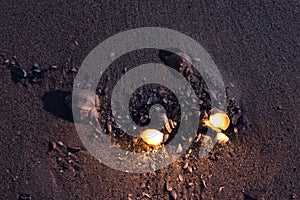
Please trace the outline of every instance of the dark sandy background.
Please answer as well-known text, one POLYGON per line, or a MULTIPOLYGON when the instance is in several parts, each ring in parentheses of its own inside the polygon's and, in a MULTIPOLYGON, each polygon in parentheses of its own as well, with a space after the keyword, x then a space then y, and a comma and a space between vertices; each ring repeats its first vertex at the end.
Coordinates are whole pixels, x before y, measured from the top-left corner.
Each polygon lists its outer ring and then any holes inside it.
POLYGON ((299 124, 300 9, 300 1, 241 1, 237 2, 221 1, 150 1, 98 1, 94 0, 58 1, 2 1, 0 3, 0 53, 8 58, 16 56, 20 64, 28 71, 34 62, 44 66, 56 64, 59 70, 49 73, 41 85, 31 84, 27 87, 12 82, 9 69, 0 65, 0 161, 0 199, 18 199, 27 195, 34 199, 126 199, 129 193, 132 199, 149 199, 143 192, 149 194, 151 199, 169 199, 169 194, 165 189, 165 180, 170 180, 180 199, 251 199, 243 194, 255 197, 255 193, 260 195, 257 199, 299 199, 300 194, 299 149, 300 145, 299 124), (66 172, 60 173, 56 162, 59 155, 48 151, 49 140, 61 141, 71 146, 82 146, 72 122, 64 117, 65 110, 63 103, 64 93, 53 94, 54 101, 47 100, 49 109, 45 109, 45 92, 70 88, 68 75, 64 73, 66 69, 79 66, 88 53, 102 41, 121 31, 144 26, 156 26, 174 29, 190 36, 196 40, 209 52, 222 74, 230 96, 237 99, 249 123, 248 129, 233 142, 223 149, 218 160, 204 159, 193 162, 194 171, 190 173, 183 170, 178 162, 153 174, 129 174, 110 169, 97 161, 84 150, 76 153, 80 167, 75 176, 66 172), (207 188, 200 188, 200 174, 206 180, 207 188), (183 181, 178 181, 178 174, 183 175, 183 181))

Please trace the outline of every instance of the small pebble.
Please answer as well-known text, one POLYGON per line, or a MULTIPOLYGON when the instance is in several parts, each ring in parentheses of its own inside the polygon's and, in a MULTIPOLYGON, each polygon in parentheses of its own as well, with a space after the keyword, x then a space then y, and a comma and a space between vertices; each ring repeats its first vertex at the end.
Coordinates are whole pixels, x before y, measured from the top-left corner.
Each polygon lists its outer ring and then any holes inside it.
POLYGON ((192 188, 194 184, 195 183, 190 182, 187 184, 188 188, 192 188))
POLYGON ((182 153, 183 149, 181 144, 178 144, 178 146, 176 152, 178 154, 182 153))
POLYGON ((39 65, 37 63, 33 63, 32 68, 35 69, 39 68, 39 65))
POLYGON ((233 130, 235 134, 238 134, 238 128, 234 127, 234 130, 233 130))
POLYGON ((27 72, 23 69, 19 67, 15 67, 17 68, 12 69, 12 72, 17 75, 23 78, 27 77, 27 72))
POLYGON ((193 171, 192 167, 190 166, 189 165, 187 169, 188 171, 188 172, 192 173, 193 171))
POLYGON ((126 66, 123 68, 123 73, 126 73, 128 70, 126 66))
POLYGON ((177 198, 177 194, 175 190, 172 190, 170 193, 171 198, 174 200, 178 199, 177 198))
POLYGON ((196 143, 200 140, 202 135, 201 134, 197 134, 196 139, 195 137, 194 143, 196 143))
POLYGON ((200 179, 201 183, 201 187, 206 188, 207 188, 207 186, 206 182, 203 178, 203 175, 201 175, 200 179))
POLYGON ((76 73, 77 71, 78 70, 74 67, 69 71, 76 73))
POLYGON ((29 81, 32 83, 38 83, 42 81, 40 80, 36 77, 35 77, 29 81))
POLYGON ((265 200, 266 198, 266 192, 264 191, 250 191, 246 193, 245 194, 245 198, 250 198, 260 200, 265 200))
POLYGON ((63 142, 60 141, 56 143, 59 145, 60 146, 64 146, 63 142))
POLYGON ((113 58, 116 54, 114 52, 110 52, 110 58, 113 58))
POLYGON ((181 182, 183 181, 183 177, 180 173, 178 177, 181 182))
POLYGON ((146 183, 144 181, 141 185, 141 188, 146 188, 146 183))
POLYGON ((173 190, 173 188, 171 187, 169 182, 167 181, 166 180, 165 186, 167 191, 169 191, 169 192, 173 190))
POLYGON ((37 73, 41 73, 43 71, 40 69, 34 69, 33 72, 37 73))
POLYGON ((49 150, 51 151, 57 149, 57 145, 54 141, 50 141, 49 144, 49 150))
POLYGON ((225 187, 223 186, 221 187, 220 187, 218 191, 219 193, 222 192, 225 187))
POLYGON ((185 162, 183 166, 183 169, 187 169, 188 167, 188 162, 185 162))
POLYGON ((67 147, 67 150, 72 153, 76 153, 80 151, 82 149, 79 147, 67 147))
POLYGON ((109 121, 107 124, 107 129, 110 134, 112 131, 112 125, 109 121))
POLYGON ((201 62, 201 59, 197 57, 193 57, 193 60, 197 62, 201 62))
POLYGON ((19 200, 31 200, 31 196, 28 194, 19 194, 18 199, 19 200))
POLYGON ((144 192, 142 194, 143 197, 151 198, 152 197, 148 194, 144 192))
POLYGON ((55 65, 51 65, 49 69, 53 69, 54 70, 59 68, 55 65))

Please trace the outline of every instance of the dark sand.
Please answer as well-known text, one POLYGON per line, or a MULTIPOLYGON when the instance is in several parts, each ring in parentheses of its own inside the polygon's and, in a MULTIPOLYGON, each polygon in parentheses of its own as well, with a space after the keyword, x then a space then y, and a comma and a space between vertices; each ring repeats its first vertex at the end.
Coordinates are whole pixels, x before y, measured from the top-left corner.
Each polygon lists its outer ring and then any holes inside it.
POLYGON ((59 67, 58 71, 48 74, 41 86, 29 84, 27 88, 20 84, 12 83, 9 69, 0 65, 0 149, 0 199, 17 199, 20 194, 28 194, 34 199, 127 199, 127 194, 132 194, 132 199, 148 199, 141 194, 145 192, 155 199, 169 199, 169 194, 164 187, 165 178, 170 180, 178 195, 178 199, 185 197, 191 199, 245 199, 244 193, 257 191, 269 199, 300 199, 300 175, 299 171, 300 151, 299 121, 300 51, 300 1, 245 1, 238 3, 232 3, 204 1, 159 1, 144 3, 125 1, 98 1, 94 0, 58 1, 2 1, 0 3, 0 53, 9 58, 15 55, 25 69, 29 70, 33 62, 45 65, 55 64, 59 67), (210 53, 221 72, 230 96, 237 99, 248 119, 249 128, 233 142, 226 147, 217 161, 208 159, 196 160, 192 165, 197 168, 191 173, 184 171, 178 162, 154 174, 128 174, 111 169, 100 163, 85 151, 77 152, 80 168, 75 177, 68 171, 60 173, 57 164, 58 155, 48 151, 49 138, 73 146, 82 146, 73 124, 64 116, 68 113, 63 104, 64 93, 53 93, 54 101, 47 110, 42 99, 46 92, 68 88, 68 75, 63 75, 64 69, 78 67, 91 50, 108 37, 125 30, 146 26, 156 26, 170 28, 186 34, 198 41, 210 53), (200 177, 203 173, 207 186, 206 190, 200 187, 200 177), (178 181, 178 174, 182 174, 184 181, 178 181), (195 183, 190 187, 186 187, 189 182, 195 183), (229 83, 234 83, 234 89, 229 83), (75 40, 79 45, 74 45, 75 40), (225 187, 219 192, 220 187, 225 187), (144 182, 146 187, 142 188, 144 182))

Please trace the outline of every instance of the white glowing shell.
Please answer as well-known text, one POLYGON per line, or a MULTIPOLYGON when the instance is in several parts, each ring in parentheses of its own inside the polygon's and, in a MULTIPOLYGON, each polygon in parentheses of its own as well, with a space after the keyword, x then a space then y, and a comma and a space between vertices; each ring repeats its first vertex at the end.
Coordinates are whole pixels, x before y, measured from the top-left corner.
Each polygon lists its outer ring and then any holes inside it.
POLYGON ((224 130, 226 130, 228 127, 230 123, 230 120, 228 116, 224 113, 215 113, 217 114, 210 115, 209 121, 212 127, 218 128, 224 130))
POLYGON ((147 129, 143 131, 140 134, 140 136, 144 142, 145 141, 148 144, 154 146, 160 145, 162 143, 164 134, 161 132, 155 129, 147 129))
POLYGON ((223 133, 217 133, 216 138, 215 138, 217 142, 217 143, 222 144, 223 144, 229 141, 229 138, 223 133))

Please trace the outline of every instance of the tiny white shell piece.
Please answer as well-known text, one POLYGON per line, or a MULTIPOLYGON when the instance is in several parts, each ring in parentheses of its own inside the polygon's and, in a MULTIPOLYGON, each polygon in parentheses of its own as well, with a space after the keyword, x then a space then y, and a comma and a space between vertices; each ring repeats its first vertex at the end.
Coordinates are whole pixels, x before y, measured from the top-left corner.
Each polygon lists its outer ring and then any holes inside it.
POLYGON ((229 138, 223 133, 217 133, 216 138, 215 138, 217 142, 217 143, 222 144, 224 144, 229 141, 229 138))
POLYGON ((154 146, 160 145, 162 143, 164 134, 161 132, 155 129, 147 129, 143 131, 140 134, 140 136, 144 142, 145 141, 148 144, 154 146))

